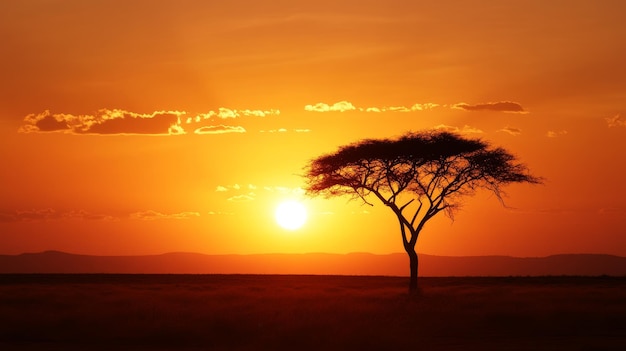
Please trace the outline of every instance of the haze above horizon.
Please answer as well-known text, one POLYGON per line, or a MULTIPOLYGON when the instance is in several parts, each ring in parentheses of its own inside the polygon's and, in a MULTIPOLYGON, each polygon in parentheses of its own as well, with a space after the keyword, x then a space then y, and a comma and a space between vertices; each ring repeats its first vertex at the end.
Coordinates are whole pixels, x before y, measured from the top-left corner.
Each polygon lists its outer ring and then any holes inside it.
POLYGON ((91 255, 143 255, 170 252, 196 252, 208 254, 402 252, 396 219, 383 205, 368 206, 346 198, 307 198, 303 193, 303 167, 315 157, 364 138, 394 137, 411 130, 446 130, 484 139, 513 153, 546 183, 538 186, 514 185, 507 188, 506 207, 484 192, 467 200, 452 222, 442 215, 427 224, 416 247, 420 253, 447 256, 497 255, 535 257, 566 253, 599 253, 626 257, 626 187, 623 180, 626 163, 626 45, 625 2, 605 0, 500 2, 483 0, 471 4, 460 1, 282 1, 267 3, 250 0, 163 2, 113 0, 104 2, 30 0, 0 3, 1 72, 0 145, 0 255, 53 250, 91 255), (275 219, 276 208, 287 200, 303 204, 302 222, 280 226, 275 219))

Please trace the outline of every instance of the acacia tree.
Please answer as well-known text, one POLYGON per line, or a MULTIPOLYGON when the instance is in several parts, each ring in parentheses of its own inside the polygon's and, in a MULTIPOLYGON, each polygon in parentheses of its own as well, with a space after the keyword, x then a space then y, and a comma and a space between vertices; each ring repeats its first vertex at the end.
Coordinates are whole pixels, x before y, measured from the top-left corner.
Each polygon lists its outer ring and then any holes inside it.
POLYGON ((341 147, 334 153, 323 155, 311 161, 306 168, 307 193, 311 195, 322 195, 329 197, 348 195, 370 205, 372 199, 377 199, 392 210, 399 222, 403 246, 409 257, 410 269, 409 292, 418 292, 418 257, 415 248, 419 235, 427 222, 442 211, 452 219, 463 197, 474 194, 478 189, 488 189, 502 202, 502 186, 511 183, 540 183, 541 179, 530 174, 526 166, 518 162, 517 158, 502 148, 494 148, 483 140, 465 138, 449 132, 426 131, 406 134, 396 139, 368 139, 341 147))

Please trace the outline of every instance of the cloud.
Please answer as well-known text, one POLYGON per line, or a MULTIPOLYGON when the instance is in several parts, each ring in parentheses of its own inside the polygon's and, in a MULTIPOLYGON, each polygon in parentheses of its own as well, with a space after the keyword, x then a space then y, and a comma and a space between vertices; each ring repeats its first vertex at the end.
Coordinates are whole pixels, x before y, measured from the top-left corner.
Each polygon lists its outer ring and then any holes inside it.
POLYGON ((117 220, 119 219, 109 215, 91 213, 84 210, 79 210, 77 211, 73 210, 68 212, 63 213, 62 217, 68 219, 91 220, 117 220))
MULTIPOLYGON (((32 133, 57 132, 75 134, 124 135, 174 135, 187 134, 183 121, 187 124, 205 123, 220 119, 227 119, 243 117, 263 117, 280 114, 280 110, 256 110, 246 109, 240 110, 221 107, 216 111, 211 111, 193 116, 188 116, 186 111, 155 111, 151 113, 138 113, 117 109, 102 109, 93 114, 77 115, 60 113, 54 114, 47 110, 38 114, 30 114, 25 117, 18 131, 22 133, 32 133)), ((213 125, 202 126, 194 126, 196 134, 244 133, 245 129, 239 126, 213 125)))
POLYGON ((458 103, 454 104, 446 104, 442 105, 435 103, 416 103, 408 107, 403 105, 379 107, 375 106, 365 107, 358 107, 347 101, 341 101, 331 105, 321 102, 314 105, 306 105, 304 109, 307 111, 318 112, 330 112, 337 111, 342 112, 352 110, 371 113, 394 112, 415 112, 431 110, 442 107, 454 109, 459 109, 469 111, 496 111, 508 113, 519 113, 524 114, 529 113, 519 103, 508 101, 492 102, 477 104, 458 103))
POLYGON ((15 211, 13 218, 17 221, 43 221, 56 219, 60 219, 62 216, 62 214, 51 208, 44 208, 42 209, 20 210, 15 211))
POLYGON ((274 192, 286 195, 288 194, 297 195, 301 195, 305 194, 305 190, 299 187, 293 188, 278 186, 264 186, 263 189, 269 192, 274 192))
POLYGON ((565 135, 568 133, 566 130, 562 130, 560 131, 548 131, 546 134, 546 136, 550 138, 554 138, 565 135))
POLYGON ((258 132, 265 133, 283 133, 287 132, 287 129, 283 128, 278 128, 280 129, 263 130, 261 130, 258 132))
POLYGON ((363 112, 373 113, 392 112, 410 112, 430 110, 442 106, 435 103, 416 103, 409 107, 405 106, 369 107, 358 107, 347 101, 341 101, 331 105, 321 102, 314 105, 306 105, 304 109, 307 111, 320 112, 332 112, 337 111, 342 112, 352 110, 357 110, 363 112))
POLYGON ((376 107, 359 108, 361 111, 378 113, 383 112, 407 112, 424 111, 433 109, 440 106, 439 104, 432 103, 428 103, 420 104, 422 103, 417 103, 409 107, 403 106, 376 107))
POLYGON ((131 219, 144 220, 170 219, 188 219, 194 217, 198 217, 201 215, 197 212, 184 212, 168 214, 164 214, 153 210, 147 210, 145 211, 141 211, 129 214, 131 219))
POLYGON ((470 111, 496 111, 512 113, 528 113, 524 109, 519 103, 515 102, 505 101, 500 102, 493 102, 478 104, 473 105, 464 103, 458 103, 452 106, 453 109, 460 109, 470 111))
POLYGON ((246 116, 264 117, 274 115, 279 115, 280 111, 278 110, 273 109, 269 110, 234 110, 237 112, 241 115, 246 116))
MULTIPOLYGON (((217 186, 215 191, 218 192, 225 192, 231 190, 240 190, 242 187, 238 184, 234 184, 232 185, 228 185, 224 186, 220 185, 217 186)), ((252 186, 254 185, 249 184, 248 187, 249 189, 253 189, 252 186)))
POLYGON ((369 112, 378 113, 383 112, 383 109, 376 107, 367 107, 369 108, 365 108, 365 112, 369 112))
POLYGON ((483 133, 483 131, 477 128, 471 127, 467 125, 466 125, 462 128, 447 125, 443 124, 441 124, 434 127, 433 128, 437 130, 439 130, 457 133, 470 134, 478 134, 483 133))
POLYGON ((182 117, 186 112, 176 111, 156 111, 149 114, 141 114, 118 109, 111 110, 107 109, 102 109, 91 115, 53 114, 47 110, 39 114, 30 114, 24 118, 24 122, 18 131, 23 133, 40 132, 61 132, 75 134, 134 134, 161 135, 184 134, 184 130, 180 126, 182 117))
MULTIPOLYGON (((84 210, 78 210, 60 211, 50 208, 44 208, 42 209, 20 210, 13 212, 0 212, 0 222, 35 222, 50 221, 73 220, 96 221, 117 221, 121 218, 105 214, 94 213, 84 210)), ((145 220, 166 219, 184 219, 201 216, 198 212, 185 212, 166 214, 151 210, 133 212, 127 216, 131 219, 145 220)))
POLYGON ((211 215, 232 215, 235 213, 230 212, 216 211, 210 211, 206 214, 211 215))
MULTIPOLYGON (((260 187, 254 184, 249 184, 242 186, 238 184, 234 184, 232 185, 224 185, 226 186, 219 185, 215 188, 217 192, 223 192, 232 191, 236 193, 241 192, 228 198, 227 197, 227 201, 234 202, 244 202, 256 200, 257 194, 252 191, 260 189, 258 188, 260 187), (249 192, 243 194, 247 189, 249 192)), ((283 194, 290 193, 297 193, 290 188, 282 187, 263 187, 264 190, 272 192, 279 192, 283 194)))
POLYGON ((74 219, 81 220, 115 220, 118 218, 108 215, 92 213, 84 210, 74 210, 62 212, 51 208, 44 208, 42 209, 18 210, 12 213, 10 212, 0 212, 0 222, 36 222, 54 220, 74 219))
POLYGON ((334 111, 343 112, 357 109, 353 104, 347 101, 341 101, 333 104, 334 105, 329 105, 325 103, 318 103, 314 105, 306 105, 305 108, 306 111, 323 112, 336 112, 334 111))
POLYGON ((279 115, 280 111, 275 109, 265 110, 252 110, 248 109, 240 110, 221 107, 216 111, 210 111, 206 113, 199 114, 194 117, 188 117, 186 123, 199 122, 203 120, 214 118, 227 119, 231 118, 246 117, 254 116, 255 117, 264 117, 274 115, 279 115))
POLYGON ((383 109, 384 111, 399 112, 410 112, 411 110, 411 109, 404 106, 392 106, 383 109))
POLYGON ((620 114, 616 114, 615 116, 607 118, 604 119, 607 123, 608 127, 612 128, 613 127, 626 127, 626 119, 622 118, 620 114))
POLYGON ((215 192, 227 192, 232 191, 236 193, 239 192, 241 193, 233 196, 231 196, 226 200, 234 202, 250 201, 255 199, 257 195, 254 191, 262 188, 265 192, 273 193, 277 193, 283 195, 301 195, 305 194, 305 190, 299 187, 292 188, 288 187, 278 186, 260 186, 253 184, 249 184, 242 186, 238 184, 232 185, 217 185, 215 192), (246 191, 251 191, 243 194, 242 193, 246 191))
POLYGON ((415 104, 409 108, 413 111, 419 111, 430 110, 440 106, 439 104, 431 103, 426 103, 424 104, 415 104))
POLYGON ((514 136, 520 135, 522 132, 522 130, 518 128, 510 127, 506 127, 499 130, 498 131, 507 133, 514 136))
POLYGON ((227 201, 236 202, 241 202, 252 201, 255 199, 256 195, 255 193, 251 192, 247 194, 236 195, 231 197, 227 199, 227 201))
POLYGON ((246 131, 244 127, 238 126, 217 125, 215 126, 205 126, 198 128, 193 132, 196 134, 202 135, 209 134, 214 134, 237 133, 245 133, 246 131))
POLYGON ((220 118, 225 119, 230 118, 234 118, 239 117, 239 115, 236 110, 233 110, 225 108, 219 108, 217 115, 220 118))

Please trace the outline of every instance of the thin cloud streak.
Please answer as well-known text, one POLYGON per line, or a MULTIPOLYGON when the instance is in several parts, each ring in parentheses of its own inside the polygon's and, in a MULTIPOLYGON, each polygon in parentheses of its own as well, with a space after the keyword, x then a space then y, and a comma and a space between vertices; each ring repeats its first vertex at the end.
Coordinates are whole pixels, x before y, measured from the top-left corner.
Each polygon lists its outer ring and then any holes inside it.
POLYGON ((218 126, 207 126, 201 127, 195 130, 194 133, 199 135, 212 134, 238 133, 245 133, 246 131, 244 127, 238 126, 216 125, 218 126))
POLYGON ((254 110, 246 109, 242 110, 232 109, 221 107, 216 111, 210 111, 206 113, 199 114, 193 117, 188 117, 185 123, 199 122, 203 120, 215 118, 224 119, 236 118, 243 117, 257 117, 276 116, 280 114, 280 110, 270 109, 272 110, 254 110))
POLYGON ((378 107, 374 106, 366 107, 359 107, 350 102, 344 100, 333 104, 329 104, 321 102, 313 105, 307 105, 304 107, 305 111, 314 112, 333 112, 356 111, 372 113, 393 112, 413 112, 426 111, 441 107, 446 108, 469 111, 492 111, 508 113, 517 113, 524 114, 529 113, 517 102, 506 101, 482 103, 473 105, 465 103, 447 104, 442 105, 435 103, 416 103, 410 106, 392 106, 378 107))
POLYGON ((565 130, 561 130, 559 131, 548 131, 546 134, 547 137, 550 138, 556 138, 567 134, 569 133, 565 130))
POLYGON ((279 128, 277 129, 265 130, 261 130, 258 132, 263 133, 283 133, 287 132, 287 129, 285 128, 279 128))
POLYGON ((123 219, 140 220, 173 219, 185 219, 199 217, 201 213, 192 211, 167 214, 152 210, 139 211, 128 214, 121 217, 107 214, 95 213, 84 210, 75 210, 61 211, 51 208, 42 208, 40 209, 18 210, 11 212, 0 212, 0 222, 35 222, 58 221, 72 220, 87 221, 118 221, 123 219))
POLYGON ((441 124, 434 127, 433 128, 433 129, 438 130, 442 130, 446 131, 451 132, 466 134, 479 134, 483 133, 483 131, 477 128, 476 128, 466 125, 462 128, 457 127, 443 124, 441 124))
POLYGON ((119 219, 113 216, 104 214, 92 213, 85 210, 58 211, 51 208, 43 208, 41 209, 17 210, 13 212, 0 212, 0 222, 38 222, 56 220, 96 220, 100 221, 104 220, 107 221, 119 219))
POLYGON ((299 187, 293 188, 278 186, 264 186, 263 189, 269 192, 275 193, 279 193, 285 195, 289 194, 294 195, 303 195, 307 192, 305 190, 299 187))
POLYGON ((231 212, 215 211, 210 211, 206 213, 211 216, 220 215, 233 215, 235 214, 231 212))
POLYGON ((517 136, 521 134, 522 132, 522 130, 518 128, 510 127, 509 128, 508 126, 497 131, 502 132, 504 132, 514 136, 517 136))
POLYGON ((344 100, 331 104, 333 105, 321 102, 313 105, 306 105, 304 108, 305 111, 314 112, 336 112, 355 111, 375 113, 390 112, 402 112, 423 111, 433 109, 440 106, 439 104, 431 103, 415 104, 409 107, 403 106, 375 107, 357 107, 352 103, 344 100))
MULTIPOLYGON (((242 187, 238 184, 234 184, 232 185, 228 185, 224 186, 220 185, 217 186, 215 191, 218 192, 226 192, 230 190, 240 190, 241 188, 242 187)), ((250 187, 248 187, 251 189, 254 189, 250 187)), ((250 186, 252 186, 251 184, 250 186)))
POLYGON ((236 195, 231 197, 227 199, 227 201, 236 202, 244 202, 251 201, 255 200, 256 196, 256 194, 252 192, 251 192, 247 194, 236 195))
POLYGON ((144 220, 149 220, 147 221, 162 219, 187 219, 201 216, 199 212, 182 212, 178 213, 166 214, 152 210, 146 210, 129 214, 131 219, 144 220))
MULTIPOLYGON (((273 193, 286 194, 301 195, 305 194, 305 190, 299 187, 292 188, 288 187, 280 186, 260 186, 253 184, 249 184, 246 186, 242 186, 236 183, 232 185, 217 185, 215 189, 216 192, 222 192, 237 191, 246 189, 251 190, 263 189, 267 192, 273 193)), ((251 192, 246 194, 255 198, 256 194, 251 192)))

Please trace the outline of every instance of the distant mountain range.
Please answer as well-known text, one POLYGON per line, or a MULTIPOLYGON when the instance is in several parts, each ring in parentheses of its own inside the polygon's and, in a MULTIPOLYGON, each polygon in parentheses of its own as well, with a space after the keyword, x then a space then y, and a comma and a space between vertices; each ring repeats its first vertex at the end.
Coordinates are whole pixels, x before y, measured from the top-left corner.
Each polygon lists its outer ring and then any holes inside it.
MULTIPOLYGON (((71 254, 57 251, 48 251, 39 253, 28 253, 16 255, 0 255, 0 273, 147 273, 184 274, 295 274, 408 276, 408 257, 403 253, 381 255, 366 253, 334 254, 317 253, 297 254, 210 255, 191 253, 170 253, 158 255, 132 256, 95 256, 71 254)), ((463 257, 437 256, 421 254, 419 264, 419 275, 424 276, 518 276, 573 275, 595 276, 599 275, 626 276, 626 257, 597 254, 570 254, 531 258, 523 258, 503 256, 471 256, 463 257)))

